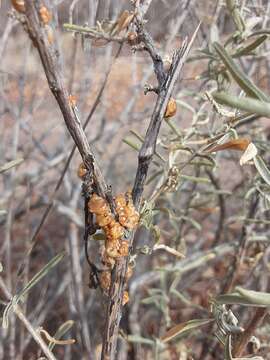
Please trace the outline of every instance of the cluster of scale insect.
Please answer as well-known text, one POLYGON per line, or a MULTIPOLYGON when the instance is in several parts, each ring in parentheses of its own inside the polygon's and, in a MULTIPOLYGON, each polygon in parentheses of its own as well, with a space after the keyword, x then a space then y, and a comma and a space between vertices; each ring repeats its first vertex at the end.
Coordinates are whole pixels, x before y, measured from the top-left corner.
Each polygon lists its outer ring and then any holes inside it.
MULTIPOLYGON (((128 256, 129 250, 129 244, 127 240, 123 239, 126 230, 131 230, 137 227, 139 220, 139 215, 133 204, 131 194, 127 192, 126 194, 120 194, 114 198, 115 204, 116 218, 112 213, 110 208, 106 200, 95 193, 91 197, 88 203, 88 208, 91 213, 95 215, 96 224, 104 231, 105 237, 105 243, 104 250, 101 255, 101 262, 110 270, 103 271, 100 273, 99 280, 101 288, 108 294, 111 282, 111 271, 114 266, 116 260, 122 257, 128 256)), ((78 176, 82 179, 84 178, 87 172, 83 164, 80 164, 78 171, 78 176)), ((129 265, 126 276, 126 284, 132 273, 132 269, 129 265)), ((127 291, 124 291, 123 298, 123 304, 127 303, 129 298, 127 291)))
POLYGON ((106 255, 114 259, 126 256, 128 255, 128 242, 122 239, 124 235, 125 229, 114 217, 106 200, 94 193, 88 203, 88 210, 96 216, 96 222, 99 227, 103 229, 106 237, 105 243, 106 255))

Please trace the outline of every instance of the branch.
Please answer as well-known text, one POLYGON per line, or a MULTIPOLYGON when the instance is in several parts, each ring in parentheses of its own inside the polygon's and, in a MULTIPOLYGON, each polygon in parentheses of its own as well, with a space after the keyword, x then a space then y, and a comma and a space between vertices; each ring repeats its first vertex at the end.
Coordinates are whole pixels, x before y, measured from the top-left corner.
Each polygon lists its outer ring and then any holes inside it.
MULTIPOLYGON (((173 88, 183 66, 196 35, 199 28, 198 26, 193 35, 189 43, 185 40, 183 45, 175 54, 170 70, 166 76, 163 67, 163 63, 161 58, 155 48, 152 40, 149 34, 144 29, 143 22, 140 18, 137 22, 139 35, 144 44, 144 49, 149 52, 153 62, 155 71, 159 85, 159 94, 143 144, 139 154, 137 171, 132 193, 135 206, 138 208, 140 204, 148 170, 154 154, 158 135, 160 128, 166 109, 168 101, 172 93, 173 88)), ((118 332, 122 309, 122 299, 125 281, 125 276, 129 260, 129 258, 124 258, 117 262, 113 270, 112 277, 109 300, 107 308, 106 323, 103 341, 102 355, 101 360, 113 360, 116 355, 116 349, 118 332)), ((131 232, 129 240, 131 249, 133 244, 134 232, 131 232)))
POLYGON ((139 153, 137 171, 133 191, 133 196, 134 204, 138 207, 141 199, 144 186, 150 163, 155 152, 157 139, 168 101, 171 96, 175 83, 178 78, 197 33, 200 25, 199 25, 195 31, 189 43, 185 40, 181 48, 175 53, 172 64, 164 84, 161 87, 159 94, 151 119, 149 126, 147 130, 144 142, 139 153))
MULTIPOLYGON (((76 149, 76 145, 73 145, 72 149, 68 157, 64 167, 52 193, 50 197, 49 202, 45 209, 40 221, 33 234, 30 241, 30 245, 23 259, 27 259, 37 244, 40 238, 38 236, 42 227, 46 220, 50 212, 54 205, 57 195, 70 164, 76 149)), ((98 104, 99 104, 108 80, 113 64, 120 54, 122 46, 120 46, 113 60, 110 65, 108 70, 105 75, 104 79, 100 88, 90 111, 83 125, 83 129, 85 130, 97 108, 98 104)), ((18 269, 17 275, 21 275, 24 269, 25 260, 23 260, 18 269)), ((93 139, 92 139, 90 143, 94 143, 99 135, 99 134, 93 139)))
POLYGON ((51 44, 52 41, 48 38, 47 29, 49 25, 44 25, 40 17, 39 9, 42 7, 40 1, 27 0, 25 1, 26 9, 26 27, 33 44, 37 49, 40 56, 50 89, 58 104, 69 132, 71 135, 75 143, 88 170, 91 171, 93 178, 94 186, 99 194, 105 197, 107 197, 108 188, 103 177, 92 151, 82 126, 74 108, 69 99, 69 95, 64 84, 63 73, 60 65, 59 56, 59 52, 56 48, 55 43, 51 44))
POLYGON ((249 323, 245 331, 241 334, 239 339, 236 343, 233 350, 233 355, 236 356, 240 356, 248 343, 250 339, 258 327, 259 327, 267 313, 268 313, 268 309, 266 308, 258 308, 249 323))
POLYGON ((122 36, 110 36, 112 35, 105 33, 107 32, 101 32, 88 27, 69 23, 63 23, 63 28, 68 31, 72 32, 76 34, 84 34, 86 37, 91 38, 97 40, 105 40, 108 42, 116 42, 120 44, 124 43, 127 39, 125 36, 121 37, 122 36))

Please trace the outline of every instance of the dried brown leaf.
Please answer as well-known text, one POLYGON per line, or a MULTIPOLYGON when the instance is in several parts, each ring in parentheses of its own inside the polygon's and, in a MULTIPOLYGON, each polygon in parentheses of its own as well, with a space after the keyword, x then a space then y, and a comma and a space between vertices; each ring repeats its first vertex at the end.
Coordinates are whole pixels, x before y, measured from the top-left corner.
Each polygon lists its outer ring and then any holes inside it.
POLYGON ((206 151, 207 152, 211 153, 223 150, 232 150, 245 151, 250 143, 250 140, 245 138, 237 138, 239 139, 234 139, 227 142, 226 143, 217 145, 213 147, 206 151))

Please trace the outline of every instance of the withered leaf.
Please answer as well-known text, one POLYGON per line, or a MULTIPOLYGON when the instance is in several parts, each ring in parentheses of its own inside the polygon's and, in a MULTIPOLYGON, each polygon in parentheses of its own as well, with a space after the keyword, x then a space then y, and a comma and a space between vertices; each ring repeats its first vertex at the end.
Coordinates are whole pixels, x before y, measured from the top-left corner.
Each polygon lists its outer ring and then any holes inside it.
POLYGON ((131 22, 134 16, 134 13, 130 13, 130 12, 126 10, 122 12, 118 18, 116 24, 117 24, 115 28, 113 29, 112 34, 113 35, 115 35, 119 33, 123 30, 127 28, 131 22))
POLYGON ((249 139, 245 138, 237 138, 239 139, 234 139, 227 142, 226 143, 217 145, 205 151, 211 153, 223 150, 232 150, 245 151, 250 143, 251 142, 249 139))

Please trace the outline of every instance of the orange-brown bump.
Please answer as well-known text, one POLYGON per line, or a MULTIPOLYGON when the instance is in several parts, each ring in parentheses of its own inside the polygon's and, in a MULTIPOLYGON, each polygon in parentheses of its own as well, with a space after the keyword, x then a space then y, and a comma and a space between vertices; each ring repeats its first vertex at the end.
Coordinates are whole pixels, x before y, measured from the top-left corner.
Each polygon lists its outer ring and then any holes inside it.
POLYGON ((115 240, 121 238, 124 234, 124 229, 118 222, 113 219, 113 220, 109 225, 104 228, 105 233, 107 236, 109 240, 115 240))
POLYGON ((127 304, 129 301, 129 295, 127 291, 124 291, 122 300, 122 304, 123 306, 127 304))
POLYGON ((51 13, 48 10, 43 4, 40 8, 39 12, 40 14, 41 19, 44 25, 46 25, 51 21, 52 17, 51 13))
POLYGON ((120 194, 115 197, 115 201, 116 209, 120 210, 124 208, 126 205, 126 201, 125 196, 124 194, 120 194))
POLYGON ((166 118, 173 117, 176 113, 177 109, 177 105, 175 99, 171 98, 170 99, 168 102, 165 113, 164 117, 166 118))
POLYGON ((139 215, 135 208, 133 204, 132 197, 130 192, 127 192, 125 195, 121 194, 116 197, 115 199, 116 209, 119 219, 119 223, 123 226, 129 229, 134 229, 138 224, 139 219, 139 215))
POLYGON ((127 36, 128 44, 132 46, 137 45, 139 41, 138 34, 134 31, 130 31, 127 36))
POLYGON ((130 217, 129 222, 127 227, 132 229, 136 228, 139 222, 139 215, 137 212, 135 213, 130 217))
POLYGON ((102 226, 102 228, 107 226, 114 220, 111 214, 112 213, 106 214, 107 213, 103 214, 97 214, 96 217, 96 222, 101 228, 102 226))
POLYGON ((108 255, 106 251, 106 249, 104 246, 104 252, 102 253, 101 260, 103 264, 111 269, 114 267, 115 263, 115 259, 108 255))
POLYGON ((130 279, 133 274, 133 268, 129 265, 127 269, 126 275, 125 278, 126 282, 130 279))
POLYGON ((11 0, 12 5, 15 9, 16 10, 20 13, 25 13, 25 4, 23 0, 11 0))
POLYGON ((122 240, 119 247, 118 251, 119 257, 124 257, 128 256, 129 250, 129 242, 126 240, 122 240))
POLYGON ((110 211, 109 207, 106 201, 101 197, 94 193, 88 203, 88 207, 89 211, 93 213, 98 215, 103 214, 111 212, 110 211))
POLYGON ((80 163, 80 164, 77 171, 77 176, 81 179, 85 178, 84 177, 87 173, 87 169, 85 167, 84 163, 80 163))
POLYGON ((106 291, 109 291, 111 283, 111 272, 109 271, 102 271, 99 277, 99 280, 101 288, 106 291))
POLYGON ((120 241, 118 240, 110 241, 109 242, 107 238, 106 245, 106 254, 110 257, 116 259, 114 258, 118 258, 121 256, 119 255, 120 241))

